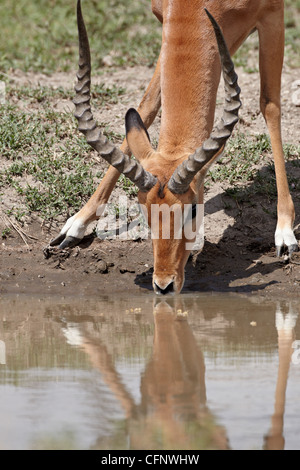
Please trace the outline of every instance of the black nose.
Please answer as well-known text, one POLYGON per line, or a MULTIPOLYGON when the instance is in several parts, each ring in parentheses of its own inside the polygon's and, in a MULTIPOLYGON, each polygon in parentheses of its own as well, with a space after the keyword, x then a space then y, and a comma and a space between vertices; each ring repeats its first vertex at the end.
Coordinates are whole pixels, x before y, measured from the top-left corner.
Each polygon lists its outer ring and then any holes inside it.
POLYGON ((156 291, 156 293, 164 295, 174 292, 174 282, 171 282, 166 288, 162 289, 159 285, 155 283, 156 291))

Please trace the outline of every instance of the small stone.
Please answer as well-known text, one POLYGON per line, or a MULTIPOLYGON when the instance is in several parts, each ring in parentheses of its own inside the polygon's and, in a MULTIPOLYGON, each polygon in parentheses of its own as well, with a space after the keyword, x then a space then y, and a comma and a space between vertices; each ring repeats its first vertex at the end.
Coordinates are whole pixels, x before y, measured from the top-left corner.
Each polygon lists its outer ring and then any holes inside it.
POLYGON ((96 271, 97 272, 101 274, 104 274, 108 272, 108 268, 107 263, 103 260, 99 260, 97 264, 96 271))
POLYGON ((126 267, 120 267, 119 270, 121 274, 130 273, 135 273, 135 269, 134 268, 126 267))

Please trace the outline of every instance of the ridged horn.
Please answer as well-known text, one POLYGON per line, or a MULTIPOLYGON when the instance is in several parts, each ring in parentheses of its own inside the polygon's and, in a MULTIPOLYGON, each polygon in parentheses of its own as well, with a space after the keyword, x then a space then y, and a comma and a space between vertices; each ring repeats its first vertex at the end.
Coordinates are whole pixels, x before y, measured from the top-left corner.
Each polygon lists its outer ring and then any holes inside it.
POLYGON ((90 91, 91 83, 91 62, 89 42, 87 33, 83 18, 81 7, 81 0, 77 1, 77 18, 79 41, 79 69, 77 73, 78 82, 75 88, 76 95, 73 101, 75 105, 75 116, 78 121, 78 128, 84 134, 89 145, 95 149, 106 161, 117 169, 121 173, 125 175, 142 191, 147 192, 156 184, 157 180, 153 175, 145 170, 140 163, 132 159, 118 148, 108 141, 95 121, 92 114, 90 103, 91 95, 90 91))
POLYGON ((197 173, 224 147, 226 142, 231 135, 234 127, 238 120, 238 112, 241 106, 240 95, 240 89, 237 82, 238 78, 222 32, 217 22, 207 9, 205 10, 214 28, 219 50, 225 86, 225 106, 222 118, 218 125, 212 132, 209 138, 203 143, 202 147, 199 148, 182 163, 177 167, 169 181, 168 188, 175 194, 182 194, 188 191, 190 184, 197 173))

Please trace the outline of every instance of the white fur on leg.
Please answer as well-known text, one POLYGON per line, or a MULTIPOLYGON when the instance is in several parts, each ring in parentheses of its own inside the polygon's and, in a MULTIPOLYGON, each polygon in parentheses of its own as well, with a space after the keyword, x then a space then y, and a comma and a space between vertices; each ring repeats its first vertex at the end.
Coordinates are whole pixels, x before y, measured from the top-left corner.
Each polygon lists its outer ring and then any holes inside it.
POLYGON ((280 228, 277 226, 275 234, 275 243, 276 247, 283 247, 281 246, 285 245, 288 247, 295 245, 298 245, 296 238, 292 229, 288 227, 282 228, 280 228))
POLYGON ((60 233, 61 235, 65 235, 68 231, 72 225, 73 222, 75 218, 75 214, 74 216, 70 217, 65 224, 60 233))
POLYGON ((66 235, 68 237, 72 237, 77 239, 81 239, 84 237, 87 226, 83 221, 81 217, 76 217, 76 215, 72 217, 72 218, 68 220, 66 225, 64 228, 67 226, 67 230, 66 235), (70 220, 72 222, 69 224, 70 220))
POLYGON ((83 221, 82 218, 75 214, 75 215, 69 218, 66 223, 62 229, 60 233, 62 235, 66 235, 66 237, 71 237, 79 239, 83 239, 87 226, 83 221))

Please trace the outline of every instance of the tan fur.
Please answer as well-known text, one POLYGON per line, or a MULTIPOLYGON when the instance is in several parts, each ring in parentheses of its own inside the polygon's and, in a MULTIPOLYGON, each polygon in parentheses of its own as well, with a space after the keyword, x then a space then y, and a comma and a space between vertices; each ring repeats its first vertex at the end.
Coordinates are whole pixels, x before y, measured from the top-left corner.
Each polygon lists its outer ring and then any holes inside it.
MULTIPOLYGON (((213 126, 217 91, 220 79, 220 61, 213 29, 204 11, 205 6, 219 23, 231 54, 235 52, 254 29, 258 30, 260 41, 261 107, 269 129, 274 156, 278 193, 278 228, 291 231, 294 219, 294 206, 289 192, 283 155, 280 125, 280 93, 284 43, 284 2, 280 0, 152 0, 152 11, 163 24, 162 44, 160 57, 153 77, 138 110, 146 127, 150 127, 161 105, 162 109, 161 129, 158 148, 155 152, 142 131, 134 130, 129 133, 128 138, 122 145, 122 150, 128 154, 132 151, 137 159, 143 164, 144 168, 156 176, 161 183, 168 181, 177 166, 189 156, 209 136, 213 126)), ((184 268, 188 257, 184 238, 180 240, 154 240, 154 284, 163 288, 172 279, 177 293, 182 289, 184 278, 184 268)), ((98 205, 106 202, 119 176, 118 170, 110 167, 104 179, 91 199, 77 215, 86 223, 96 218, 96 212, 98 205)), ((204 168, 185 195, 174 195, 166 188, 163 202, 170 205, 174 204, 201 203, 203 196, 203 181, 208 168, 204 168)), ((160 185, 159 183, 148 193, 139 193, 139 201, 149 209, 152 204, 161 204, 160 185)))

